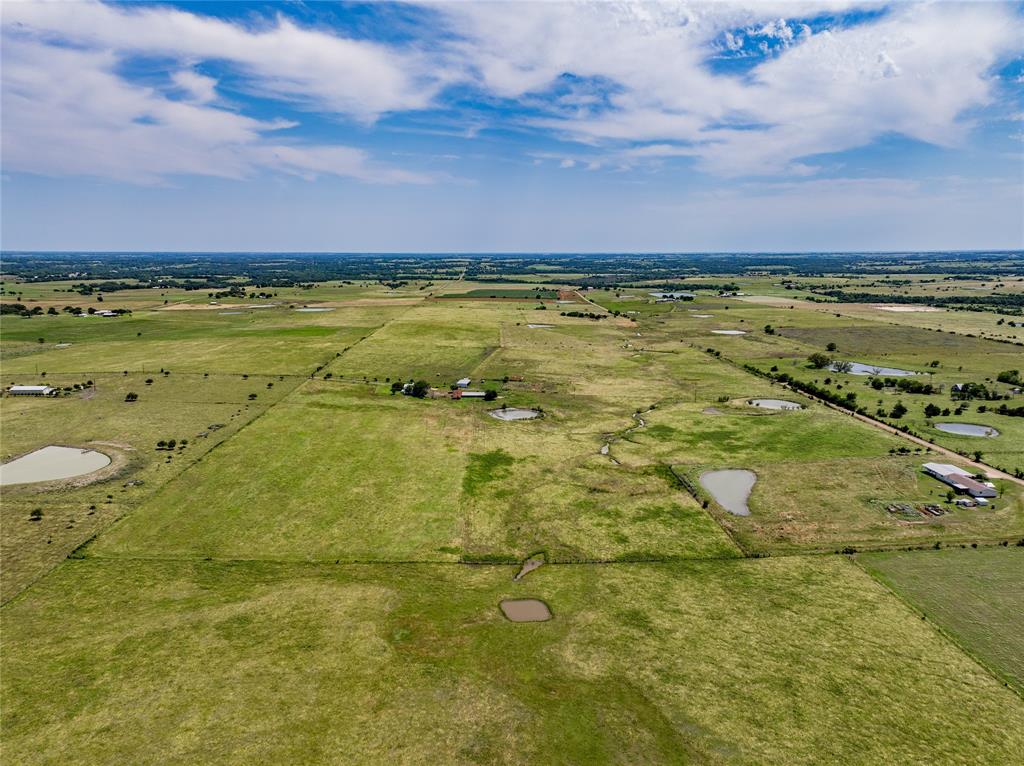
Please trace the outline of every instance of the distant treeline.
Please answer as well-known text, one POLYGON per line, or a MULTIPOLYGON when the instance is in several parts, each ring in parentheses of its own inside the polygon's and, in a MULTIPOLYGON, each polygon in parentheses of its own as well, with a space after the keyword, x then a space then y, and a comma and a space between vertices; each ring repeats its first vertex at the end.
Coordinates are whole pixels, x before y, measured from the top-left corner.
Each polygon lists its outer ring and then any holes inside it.
POLYGON ((841 302, 856 303, 877 303, 910 304, 993 311, 1010 314, 1021 314, 1024 309, 1024 294, 956 295, 916 295, 888 294, 848 291, 837 289, 829 289, 817 293, 841 302))
POLYGON ((457 276, 476 281, 529 281, 545 283, 565 282, 558 273, 584 274, 586 286, 623 286, 639 282, 663 283, 681 288, 711 289, 724 287, 685 281, 701 275, 770 276, 779 278, 885 274, 898 270, 902 275, 924 273, 991 278, 1024 272, 1024 252, 993 252, 819 253, 748 253, 486 254, 234 253, 143 253, 3 252, 4 273, 28 281, 77 280, 76 284, 96 280, 111 283, 110 292, 135 279, 147 286, 201 290, 224 289, 234 280, 261 287, 287 287, 295 284, 339 280, 369 280, 393 284, 412 281, 449 279, 457 276))

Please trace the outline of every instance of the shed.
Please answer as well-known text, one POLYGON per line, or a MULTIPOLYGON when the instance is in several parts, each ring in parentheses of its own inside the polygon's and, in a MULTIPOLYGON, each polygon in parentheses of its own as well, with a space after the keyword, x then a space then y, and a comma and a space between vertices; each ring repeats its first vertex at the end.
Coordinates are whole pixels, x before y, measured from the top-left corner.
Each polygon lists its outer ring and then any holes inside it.
POLYGON ((460 388, 467 388, 471 383, 471 378, 465 377, 456 381, 456 385, 460 388))
POLYGON ((20 396, 49 396, 57 390, 47 385, 13 385, 8 389, 9 395, 20 396))

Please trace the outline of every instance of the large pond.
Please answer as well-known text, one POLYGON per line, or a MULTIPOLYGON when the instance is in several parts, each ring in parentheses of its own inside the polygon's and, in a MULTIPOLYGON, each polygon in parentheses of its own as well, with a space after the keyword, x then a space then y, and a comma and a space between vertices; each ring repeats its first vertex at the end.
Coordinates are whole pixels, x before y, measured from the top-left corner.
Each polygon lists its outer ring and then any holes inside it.
POLYGON ((537 410, 522 408, 503 408, 490 411, 490 415, 495 418, 506 421, 523 420, 527 420, 537 418, 540 414, 537 410))
POLYGON ((991 427, 982 425, 965 423, 935 423, 934 427, 938 430, 951 434, 963 436, 993 438, 1000 435, 999 431, 991 427))
POLYGON ((702 473, 699 479, 700 483, 727 512, 739 516, 746 516, 750 514, 748 500, 757 478, 754 472, 742 469, 727 469, 702 473))
POLYGON ((92 450, 55 446, 51 445, 32 452, 0 466, 0 485, 4 486, 9 485, 50 481, 70 478, 94 472, 110 464, 111 459, 105 454, 92 450))
POLYGON ((791 401, 775 399, 750 399, 747 403, 753 406, 767 409, 778 410, 798 410, 802 409, 802 405, 791 401))
MULTIPOLYGON (((899 377, 913 376, 919 374, 917 372, 893 368, 864 364, 856 362, 850 362, 850 367, 849 374, 860 375, 899 377)), ((829 369, 836 371, 836 364, 832 364, 829 369)))

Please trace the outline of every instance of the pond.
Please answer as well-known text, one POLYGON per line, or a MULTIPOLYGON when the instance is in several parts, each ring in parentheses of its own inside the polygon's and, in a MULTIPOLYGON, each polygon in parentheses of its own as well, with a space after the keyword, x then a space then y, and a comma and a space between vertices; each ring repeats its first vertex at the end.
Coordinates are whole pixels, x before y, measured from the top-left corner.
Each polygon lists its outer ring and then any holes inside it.
POLYGON ((721 335, 738 336, 747 334, 746 331, 722 329, 712 330, 712 333, 721 335))
MULTIPOLYGON (((854 362, 850 362, 851 368, 847 373, 854 375, 862 375, 900 377, 913 376, 919 374, 917 372, 893 368, 870 365, 854 362)), ((835 363, 828 368, 835 372, 836 371, 836 365, 835 363)))
POLYGON ((327 312, 335 310, 330 307, 304 307, 295 309, 296 312, 307 313, 312 313, 327 312))
POLYGON ((935 423, 934 427, 938 430, 951 434, 963 436, 993 438, 999 436, 1000 432, 996 429, 991 427, 982 425, 965 423, 935 423))
POLYGON ((746 516, 750 514, 748 500, 757 478, 754 472, 742 469, 727 469, 705 472, 699 478, 700 483, 727 512, 739 516, 746 516))
POLYGON ((500 601, 500 608, 505 617, 513 622, 534 622, 551 620, 552 615, 548 606, 545 602, 538 599, 508 599, 500 601))
POLYGON ((107 455, 93 450, 57 446, 51 445, 27 454, 0 466, 0 482, 1 486, 66 479, 94 472, 110 464, 111 460, 107 455))
POLYGON ((777 410, 799 410, 803 408, 800 404, 791 401, 775 399, 750 399, 747 403, 752 406, 768 409, 777 410))
POLYGON ((538 417, 540 413, 535 410, 523 408, 505 408, 490 411, 491 416, 498 419, 508 421, 533 419, 538 417))

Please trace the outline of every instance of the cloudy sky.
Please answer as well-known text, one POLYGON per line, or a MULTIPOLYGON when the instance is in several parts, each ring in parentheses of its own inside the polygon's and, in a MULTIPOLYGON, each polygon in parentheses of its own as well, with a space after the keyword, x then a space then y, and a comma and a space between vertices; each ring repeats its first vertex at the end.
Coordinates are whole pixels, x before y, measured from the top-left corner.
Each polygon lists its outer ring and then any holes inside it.
POLYGON ((1024 248, 1024 4, 992 2, 720 2, 186 3, 11 2, 2 5, 2 246, 7 249, 419 251, 660 251, 1024 248))

